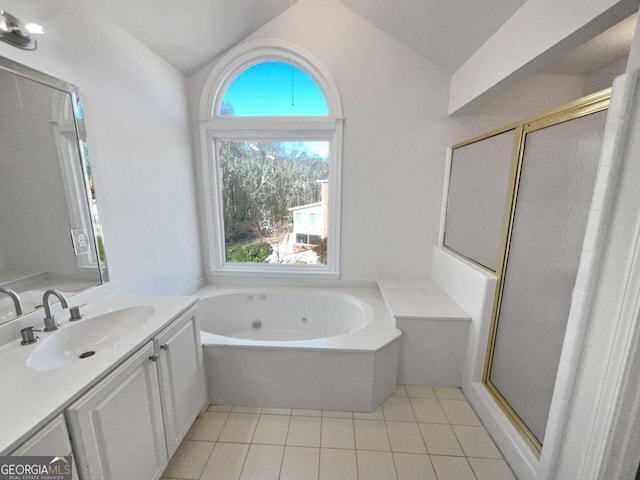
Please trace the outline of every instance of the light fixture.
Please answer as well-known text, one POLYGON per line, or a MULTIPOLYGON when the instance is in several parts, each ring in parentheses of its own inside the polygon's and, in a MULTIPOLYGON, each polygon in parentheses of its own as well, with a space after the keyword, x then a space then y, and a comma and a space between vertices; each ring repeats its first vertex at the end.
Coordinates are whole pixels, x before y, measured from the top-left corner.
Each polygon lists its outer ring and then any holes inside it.
MULTIPOLYGON (((31 27, 35 24, 23 24, 19 19, 5 11, 0 10, 0 40, 22 49, 29 50, 35 50, 37 47, 37 43, 30 35, 31 28, 27 28, 27 26, 31 27)), ((42 31, 42 26, 38 26, 42 31)))

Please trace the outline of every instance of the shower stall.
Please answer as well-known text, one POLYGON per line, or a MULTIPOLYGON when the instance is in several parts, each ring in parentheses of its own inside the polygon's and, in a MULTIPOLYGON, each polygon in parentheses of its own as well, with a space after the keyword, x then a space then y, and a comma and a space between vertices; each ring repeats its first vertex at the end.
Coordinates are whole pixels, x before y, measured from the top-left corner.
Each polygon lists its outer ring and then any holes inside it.
POLYGON ((551 111, 452 146, 443 240, 444 249, 471 262, 496 280, 482 381, 486 389, 533 450, 538 456, 543 446, 573 294, 583 288, 576 281, 599 161, 610 93, 606 90, 551 111))

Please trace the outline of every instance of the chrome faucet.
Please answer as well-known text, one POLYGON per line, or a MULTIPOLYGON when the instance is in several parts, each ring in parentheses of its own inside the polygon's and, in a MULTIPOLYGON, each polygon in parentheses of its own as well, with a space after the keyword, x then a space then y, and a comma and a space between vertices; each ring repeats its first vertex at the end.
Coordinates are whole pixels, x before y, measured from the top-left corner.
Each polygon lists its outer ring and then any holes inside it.
POLYGON ((43 303, 45 312, 44 325, 44 331, 48 332, 56 330, 61 327, 57 322, 54 315, 51 314, 51 308, 49 304, 49 299, 51 295, 55 296, 59 299, 61 304, 63 308, 68 308, 69 304, 64 296, 60 291, 52 289, 45 292, 43 296, 43 303))
POLYGON ((22 315, 23 311, 21 303, 20 298, 16 292, 10 289, 0 288, 0 293, 4 293, 6 294, 12 299, 16 313, 16 317, 22 315))

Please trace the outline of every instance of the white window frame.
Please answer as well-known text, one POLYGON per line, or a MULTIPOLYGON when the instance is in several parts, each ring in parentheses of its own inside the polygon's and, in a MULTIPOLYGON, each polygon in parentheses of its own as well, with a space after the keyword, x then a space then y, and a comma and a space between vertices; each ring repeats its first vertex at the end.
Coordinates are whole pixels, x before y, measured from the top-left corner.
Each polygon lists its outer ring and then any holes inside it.
POLYGON ((218 61, 205 82, 199 105, 200 163, 199 179, 201 190, 201 209, 205 259, 206 257, 208 277, 223 276, 279 277, 286 278, 339 278, 340 272, 341 185, 343 124, 342 107, 337 86, 325 68, 309 53, 292 43, 276 40, 257 40, 243 43, 229 51, 218 61), (327 228, 327 265, 321 265, 239 263, 226 261, 222 204, 222 179, 217 142, 227 140, 245 141, 252 140, 275 141, 329 141, 329 216, 327 228), (301 69, 315 81, 320 88, 327 102, 328 116, 220 116, 218 112, 226 89, 239 73, 251 65, 267 61, 280 61, 290 63, 301 69))

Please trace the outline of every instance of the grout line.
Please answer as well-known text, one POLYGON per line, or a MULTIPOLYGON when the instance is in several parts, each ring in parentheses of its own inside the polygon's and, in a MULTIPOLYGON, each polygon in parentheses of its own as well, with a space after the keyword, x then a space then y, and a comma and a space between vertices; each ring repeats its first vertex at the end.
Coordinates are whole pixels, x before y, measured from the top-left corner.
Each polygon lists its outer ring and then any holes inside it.
POLYGON ((239 478, 241 477, 244 470, 250 449, 251 444, 247 444, 248 446, 246 453, 243 460, 241 469, 240 470, 239 478))
POLYGON ((200 472, 198 476, 198 479, 200 479, 213 454, 213 450, 214 452, 216 445, 217 447, 217 442, 214 442, 214 447, 212 448, 210 453, 200 472))
POLYGON ((394 468, 395 476, 396 474, 396 479, 398 479, 398 472, 395 459, 393 448, 388 429, 387 424, 387 420, 383 420, 383 422, 385 429, 386 434, 389 445, 390 453, 394 468))
MULTIPOLYGON (((280 466, 278 472, 278 479, 279 479, 282 473, 282 467, 284 462, 284 458, 286 446, 282 446, 282 453, 280 461, 280 466)), ((286 440, 285 441, 286 443, 286 440)))
POLYGON ((352 415, 352 420, 351 418, 352 426, 352 430, 354 442, 353 444, 354 446, 353 450, 354 452, 356 467, 356 478, 360 478, 358 463, 357 447, 356 438, 355 425, 355 421, 353 418, 353 413, 352 415))
POLYGON ((472 466, 469 461, 468 457, 465 456, 465 459, 472 473, 472 474, 476 480, 477 480, 477 476, 472 466))
MULTIPOLYGON (((278 476, 278 480, 282 475, 282 468, 284 464, 284 456, 286 452, 288 440, 288 437, 290 429, 291 419, 291 415, 289 415, 289 419, 287 427, 287 432, 285 436, 283 448, 283 453, 279 472, 278 476)), ((291 408, 291 412, 292 414, 292 410, 291 408)), ((318 469, 319 471, 319 466, 318 469)))

